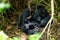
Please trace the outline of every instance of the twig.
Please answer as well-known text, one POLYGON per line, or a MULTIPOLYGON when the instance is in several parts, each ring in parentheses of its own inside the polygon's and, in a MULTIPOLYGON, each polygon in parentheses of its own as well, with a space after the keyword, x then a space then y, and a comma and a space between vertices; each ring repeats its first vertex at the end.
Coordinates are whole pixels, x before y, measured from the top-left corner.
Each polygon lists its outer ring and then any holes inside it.
POLYGON ((47 40, 49 40, 50 36, 49 37, 50 33, 51 24, 50 22, 47 32, 47 40))
POLYGON ((31 12, 31 8, 30 4, 32 1, 33 0, 28 0, 28 7, 31 12))
MULTIPOLYGON (((52 15, 51 16, 53 21, 54 9, 54 0, 51 0, 51 7, 52 15)), ((47 40, 49 40, 49 38, 50 32, 49 34, 50 30, 51 24, 52 21, 51 21, 48 28, 47 33, 47 40)))

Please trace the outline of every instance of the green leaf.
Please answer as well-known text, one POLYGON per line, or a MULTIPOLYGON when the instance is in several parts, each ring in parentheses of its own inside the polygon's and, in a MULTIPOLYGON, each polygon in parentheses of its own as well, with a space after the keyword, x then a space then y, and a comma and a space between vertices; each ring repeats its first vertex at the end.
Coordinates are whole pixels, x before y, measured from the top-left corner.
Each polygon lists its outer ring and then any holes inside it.
POLYGON ((14 40, 11 38, 9 38, 9 40, 14 40))
POLYGON ((36 40, 39 36, 40 33, 36 33, 34 34, 29 36, 28 39, 31 40, 36 40))
POLYGON ((0 40, 4 40, 8 39, 8 36, 2 31, 0 31, 0 40))
POLYGON ((3 3, 0 3, 0 12, 3 12, 5 10, 5 6, 7 6, 3 3))
POLYGON ((6 8, 10 8, 11 5, 8 3, 6 4, 6 8))
POLYGON ((19 38, 17 37, 13 37, 13 40, 19 40, 19 38))
POLYGON ((0 3, 0 12, 4 12, 7 8, 10 8, 10 4, 8 3, 0 3))

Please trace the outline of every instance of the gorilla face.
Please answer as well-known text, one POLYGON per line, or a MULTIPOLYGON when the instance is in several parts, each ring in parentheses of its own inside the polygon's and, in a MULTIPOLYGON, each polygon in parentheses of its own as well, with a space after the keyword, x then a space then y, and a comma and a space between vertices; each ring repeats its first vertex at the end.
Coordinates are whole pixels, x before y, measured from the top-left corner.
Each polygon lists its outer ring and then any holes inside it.
POLYGON ((20 17, 19 21, 20 21, 18 25, 18 28, 23 30, 26 34, 33 34, 38 31, 39 31, 40 28, 45 27, 45 26, 49 20, 50 18, 49 14, 48 13, 44 7, 42 6, 37 6, 37 10, 35 7, 33 7, 31 12, 29 10, 28 8, 24 9, 20 15, 19 19, 20 17), (30 19, 26 18, 28 17, 32 14, 30 13, 32 12, 33 13, 31 18, 30 19))

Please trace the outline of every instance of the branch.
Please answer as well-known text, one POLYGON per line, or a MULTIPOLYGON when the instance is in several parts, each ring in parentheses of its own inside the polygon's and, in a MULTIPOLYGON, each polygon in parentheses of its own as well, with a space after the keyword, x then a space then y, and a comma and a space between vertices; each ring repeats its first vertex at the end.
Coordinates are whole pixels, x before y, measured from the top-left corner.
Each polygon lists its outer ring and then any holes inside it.
MULTIPOLYGON (((52 12, 51 17, 53 21, 54 10, 54 0, 51 0, 51 12, 52 10, 51 14, 52 12)), ((50 33, 51 23, 52 21, 51 21, 48 28, 47 33, 47 40, 49 40, 50 35, 49 37, 50 34, 49 31, 50 33)))

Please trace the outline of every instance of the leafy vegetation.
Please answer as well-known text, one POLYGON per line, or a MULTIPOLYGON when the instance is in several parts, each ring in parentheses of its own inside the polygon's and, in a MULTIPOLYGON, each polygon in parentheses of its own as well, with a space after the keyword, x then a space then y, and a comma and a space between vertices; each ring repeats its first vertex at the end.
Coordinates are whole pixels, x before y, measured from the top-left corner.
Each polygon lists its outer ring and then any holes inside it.
MULTIPOLYGON (((21 40, 20 35, 25 32, 20 31, 22 30, 17 29, 16 20, 19 15, 21 12, 25 7, 29 7, 28 2, 27 1, 29 0, 20 1, 22 0, 1 0, 0 5, 0 40, 8 40, 6 39, 11 40, 20 40, 20 38, 21 40), (5 38, 6 36, 5 37, 6 33, 8 37, 7 39, 5 38), (3 22, 2 23, 2 21, 3 21, 3 22), (2 30, 4 31, 1 31, 2 30), (18 36, 18 37, 17 38, 17 36, 18 36), (12 37, 12 38, 11 39, 11 37, 12 37)), ((60 0, 54 0, 54 15, 53 24, 51 26, 49 34, 49 38, 51 40, 59 40, 60 38, 60 0)), ((46 8, 50 15, 51 15, 51 0, 32 0, 31 4, 40 5, 42 5, 46 8)), ((40 34, 42 32, 31 35, 28 35, 28 39, 31 40, 36 40, 40 34)), ((40 38, 43 40, 47 40, 48 38, 46 35, 47 35, 47 31, 42 35, 44 36, 40 38), (45 38, 47 37, 47 39, 45 38)), ((25 39, 26 36, 27 35, 22 35, 25 39), (24 37, 24 36, 25 36, 25 37, 24 37)), ((43 30, 43 29, 42 28, 42 30, 43 30)))

